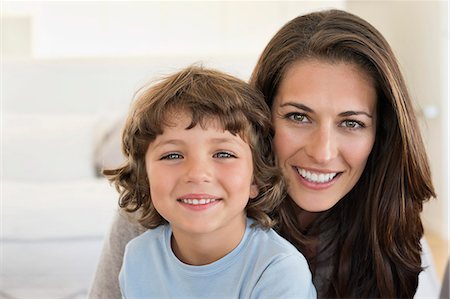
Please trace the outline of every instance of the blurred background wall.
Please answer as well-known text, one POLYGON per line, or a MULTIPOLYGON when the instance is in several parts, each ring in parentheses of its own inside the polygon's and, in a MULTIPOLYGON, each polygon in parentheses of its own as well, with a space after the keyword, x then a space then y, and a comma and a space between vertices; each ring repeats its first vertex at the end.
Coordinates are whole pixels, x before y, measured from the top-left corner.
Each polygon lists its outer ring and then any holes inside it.
MULTIPOLYGON (((75 258, 86 258, 88 252, 97 252, 90 256, 85 268, 76 270, 71 275, 86 274, 79 285, 67 287, 64 292, 74 297, 85 294, 96 260, 116 202, 115 193, 102 189, 106 182, 90 182, 95 176, 95 150, 99 142, 126 112, 135 91, 150 79, 195 62, 218 68, 247 80, 260 53, 269 40, 280 27, 295 16, 319 9, 332 8, 345 9, 366 19, 382 32, 396 53, 420 118, 438 198, 425 205, 423 217, 426 232, 437 260, 436 265, 440 278, 448 255, 449 223, 448 157, 449 149, 448 62, 448 1, 336 1, 301 1, 253 2, 135 1, 1 1, 1 56, 2 68, 1 91, 2 135, 2 267, 2 290, 8 294, 21 294, 24 298, 38 292, 49 295, 36 285, 27 291, 12 279, 22 277, 27 270, 17 263, 30 255, 28 251, 18 255, 24 244, 41 260, 50 247, 63 242, 74 242, 87 253, 75 258), (57 206, 55 202, 76 201, 81 197, 91 199, 81 205, 91 207, 87 213, 81 206, 71 207, 72 218, 60 219, 54 216, 68 206, 57 206), (40 233, 30 231, 37 214, 45 215, 35 227, 40 233), (31 198, 44 193, 43 203, 31 198), (44 234, 59 225, 60 232, 44 234), (33 249, 38 241, 47 246, 33 249), (87 217, 97 219, 91 223, 84 221, 87 217), (25 216, 30 222, 18 221, 25 216), (73 226, 78 221, 84 223, 73 226)), ((57 297, 63 292, 55 287, 52 294, 57 297)))

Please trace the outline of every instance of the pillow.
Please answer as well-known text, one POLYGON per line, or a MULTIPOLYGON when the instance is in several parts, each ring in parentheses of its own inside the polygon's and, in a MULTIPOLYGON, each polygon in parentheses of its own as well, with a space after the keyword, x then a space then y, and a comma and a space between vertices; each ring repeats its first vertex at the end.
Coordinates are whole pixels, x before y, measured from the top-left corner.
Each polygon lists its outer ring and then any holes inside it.
POLYGON ((88 115, 54 115, 12 114, 4 113, 3 117, 2 144, 3 166, 3 179, 10 180, 33 181, 58 181, 94 177, 94 169, 92 165, 93 155, 94 132, 96 117, 88 115))

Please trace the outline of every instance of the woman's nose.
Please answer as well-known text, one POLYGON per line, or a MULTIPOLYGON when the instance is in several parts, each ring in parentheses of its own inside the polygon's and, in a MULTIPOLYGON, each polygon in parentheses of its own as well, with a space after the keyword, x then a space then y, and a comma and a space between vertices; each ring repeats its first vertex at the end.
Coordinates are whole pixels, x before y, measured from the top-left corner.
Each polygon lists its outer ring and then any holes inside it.
POLYGON ((304 141, 307 143, 306 150, 307 155, 318 164, 325 164, 335 158, 338 154, 338 148, 336 138, 336 131, 335 133, 331 125, 322 126, 316 128, 310 136, 309 140, 304 141))
POLYGON ((190 183, 209 182, 211 179, 211 168, 207 160, 208 159, 203 159, 196 157, 197 158, 192 158, 188 160, 186 164, 185 175, 185 181, 190 183))

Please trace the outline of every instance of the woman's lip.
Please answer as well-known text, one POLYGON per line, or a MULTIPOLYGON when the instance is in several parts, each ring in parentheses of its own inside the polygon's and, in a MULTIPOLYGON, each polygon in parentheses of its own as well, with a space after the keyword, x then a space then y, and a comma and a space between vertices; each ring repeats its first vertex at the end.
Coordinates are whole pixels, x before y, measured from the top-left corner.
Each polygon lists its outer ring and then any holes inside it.
POLYGON ((326 169, 308 168, 297 166, 292 166, 298 170, 299 169, 301 169, 312 173, 321 174, 337 173, 341 173, 342 171, 326 169))
POLYGON ((304 168, 293 167, 293 169, 296 173, 299 179, 300 183, 306 187, 306 188, 314 190, 319 190, 326 189, 330 187, 339 179, 342 174, 342 172, 332 172, 334 171, 327 172, 323 172, 323 170, 319 172, 315 171, 307 170, 304 168), (331 179, 325 182, 321 182, 319 181, 315 182, 307 179, 301 175, 299 170, 305 170, 311 173, 317 174, 321 175, 326 174, 333 177, 331 179), (334 176, 331 174, 335 174, 334 176))
POLYGON ((339 173, 331 180, 327 182, 323 183, 312 182, 307 180, 299 174, 298 175, 299 178, 301 183, 306 187, 310 189, 317 190, 327 189, 328 188, 332 186, 340 177, 341 173, 339 173))

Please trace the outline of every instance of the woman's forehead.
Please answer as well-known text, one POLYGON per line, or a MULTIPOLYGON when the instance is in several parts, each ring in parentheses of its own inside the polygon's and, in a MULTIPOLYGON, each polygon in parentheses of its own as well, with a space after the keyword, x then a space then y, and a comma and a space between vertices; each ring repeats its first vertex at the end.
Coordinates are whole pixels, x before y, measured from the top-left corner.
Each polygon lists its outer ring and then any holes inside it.
POLYGON ((349 108, 359 110, 364 109, 373 111, 376 107, 377 97, 376 90, 373 82, 365 72, 360 70, 358 66, 344 62, 332 62, 315 60, 299 61, 288 70, 279 86, 275 97, 274 106, 284 105, 290 103, 305 105, 312 108, 322 106, 329 108, 335 107, 345 110, 349 108))

